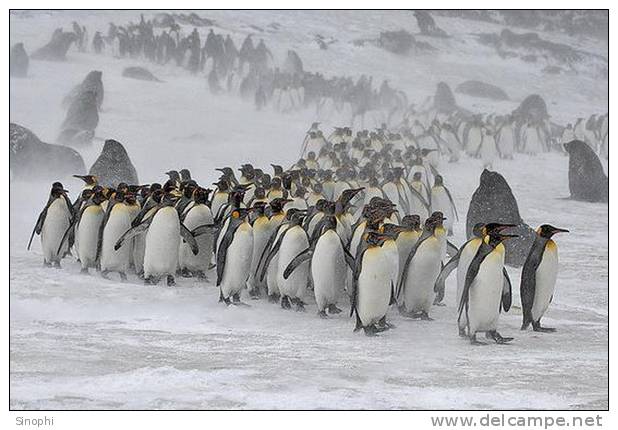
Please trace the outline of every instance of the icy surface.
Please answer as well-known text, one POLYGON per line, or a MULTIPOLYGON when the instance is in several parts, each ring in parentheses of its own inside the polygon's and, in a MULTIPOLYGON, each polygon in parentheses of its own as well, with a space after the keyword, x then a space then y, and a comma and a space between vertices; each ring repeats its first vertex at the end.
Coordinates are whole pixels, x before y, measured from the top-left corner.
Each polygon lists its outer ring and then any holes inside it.
MULTIPOLYGON (((533 227, 546 222, 572 231, 556 238, 561 258, 555 297, 543 323, 559 330, 554 335, 520 331, 519 270, 509 269, 514 288, 514 309, 500 317, 500 333, 516 338, 510 345, 474 347, 457 336, 454 298, 455 276, 447 282, 446 307, 433 307, 432 322, 403 320, 392 310, 388 319, 398 327, 373 339, 352 331, 354 325, 345 312, 327 320, 318 319, 311 297, 305 313, 281 310, 278 306, 245 298, 251 308, 228 307, 217 303, 218 291, 213 285, 179 278, 177 288, 142 286, 134 276, 126 283, 80 274, 78 264, 67 258, 60 270, 43 268, 38 239, 30 252, 25 251, 29 234, 47 197, 49 184, 11 182, 10 233, 10 403, 12 408, 138 408, 430 408, 606 408, 608 404, 608 205, 568 201, 567 157, 556 153, 530 157, 517 154, 514 161, 496 162, 494 168, 505 176, 518 200, 522 218, 533 227)), ((11 79, 10 119, 33 130, 43 141, 53 142, 65 113, 59 105, 64 95, 92 69, 103 70, 105 98, 93 146, 81 151, 88 166, 95 160, 106 137, 123 142, 143 182, 162 181, 166 169, 188 167, 201 184, 215 180, 214 168, 249 161, 262 167, 272 163, 289 164, 296 159, 305 130, 313 119, 312 110, 284 116, 269 111, 255 112, 252 105, 230 96, 211 97, 204 77, 192 76, 174 66, 145 65, 166 83, 143 82, 121 78, 122 68, 141 62, 70 51, 67 63, 31 61, 28 79, 11 79)), ((499 112, 512 109, 529 93, 539 92, 548 99, 550 114, 561 122, 607 110, 607 84, 586 76, 545 77, 525 63, 502 61, 462 35, 478 31, 496 31, 500 26, 435 16, 437 24, 452 34, 460 31, 462 38, 441 43, 461 44, 461 56, 452 52, 430 59, 399 58, 373 47, 356 48, 347 42, 320 52, 311 35, 318 32, 346 42, 408 25, 416 32, 413 17, 385 11, 372 19, 350 13, 239 12, 214 11, 203 15, 216 19, 220 31, 232 33, 237 43, 249 32, 249 21, 262 27, 273 21, 282 24, 279 34, 260 33, 276 56, 290 47, 298 51, 307 69, 336 74, 374 74, 374 80, 388 77, 418 102, 433 92, 439 79, 452 83, 481 78, 504 88, 514 101, 494 104, 457 98, 466 108, 499 112)), ((47 42, 52 30, 77 18, 89 31, 106 30, 108 21, 123 23, 140 19, 136 13, 51 15, 11 18, 11 43, 24 40, 28 53, 47 42)), ((464 158, 457 164, 442 164, 441 168, 462 217, 455 225, 454 244, 463 243, 466 209, 482 169, 480 161, 464 158)), ((66 178, 65 184, 75 197, 81 183, 66 178)))

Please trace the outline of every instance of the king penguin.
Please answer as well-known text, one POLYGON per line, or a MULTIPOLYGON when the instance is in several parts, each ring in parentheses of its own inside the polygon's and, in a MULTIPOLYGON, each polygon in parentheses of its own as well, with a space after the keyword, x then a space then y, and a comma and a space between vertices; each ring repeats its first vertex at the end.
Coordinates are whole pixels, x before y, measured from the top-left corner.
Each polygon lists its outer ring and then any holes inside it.
POLYGON ((554 291, 558 268, 558 249, 552 237, 555 233, 568 232, 568 230, 554 227, 545 223, 536 230, 536 237, 525 262, 522 271, 520 291, 523 313, 523 321, 521 329, 525 330, 531 323, 534 331, 545 332, 554 332, 554 328, 541 326, 541 320, 553 298, 554 291))
POLYGON ((44 265, 49 268, 52 264, 59 269, 60 261, 68 251, 73 244, 67 242, 61 249, 63 235, 72 223, 73 215, 72 205, 67 195, 68 191, 64 189, 63 185, 59 182, 53 183, 47 203, 40 214, 38 218, 28 244, 29 250, 34 236, 36 234, 41 236, 41 242, 44 258, 44 265))

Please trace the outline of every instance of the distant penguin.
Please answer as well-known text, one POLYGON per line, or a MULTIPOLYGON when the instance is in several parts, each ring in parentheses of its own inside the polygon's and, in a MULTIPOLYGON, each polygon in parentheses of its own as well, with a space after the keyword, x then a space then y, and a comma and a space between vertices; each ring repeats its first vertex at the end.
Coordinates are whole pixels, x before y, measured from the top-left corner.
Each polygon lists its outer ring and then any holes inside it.
POLYGON ((604 172, 603 167, 599 159, 592 149, 585 143, 579 140, 574 140, 563 145, 569 156, 569 169, 568 176, 571 199, 589 202, 608 202, 609 198, 609 187, 608 178, 604 172))
POLYGON ((484 128, 482 129, 483 136, 481 145, 479 149, 480 155, 484 168, 493 168, 493 164, 497 154, 496 141, 492 132, 484 128))
POLYGON ((458 218, 456 207, 450 192, 445 186, 441 175, 436 175, 434 179, 435 183, 431 190, 431 211, 434 212, 438 211, 444 213, 445 221, 444 225, 447 230, 449 236, 453 236, 453 228, 454 220, 458 218))
POLYGON ((253 229, 248 220, 248 210, 245 208, 234 208, 230 214, 227 228, 216 250, 217 280, 216 284, 220 290, 220 302, 227 304, 242 304, 240 298, 242 290, 246 288, 246 284, 249 277, 253 248, 253 229))
POLYGON ((405 262, 397 292, 397 296, 400 312, 406 317, 430 320, 429 313, 435 297, 434 286, 442 265, 442 255, 446 245, 446 231, 443 226, 443 213, 435 212, 425 222, 423 233, 409 254, 405 262))
POLYGON ((69 227, 73 219, 72 205, 67 195, 68 191, 64 189, 63 185, 59 182, 53 183, 47 203, 40 214, 38 218, 28 244, 28 250, 30 248, 33 237, 36 234, 41 236, 41 243, 45 266, 49 268, 52 264, 56 267, 60 268, 60 261, 68 251, 72 244, 67 242, 61 247, 63 237, 65 232, 69 227))
POLYGON ((515 235, 504 234, 499 231, 493 231, 484 237, 477 252, 468 267, 460 302, 458 306, 458 319, 465 315, 468 336, 472 344, 483 344, 476 339, 477 332, 485 332, 487 337, 492 339, 497 343, 501 344, 509 342, 512 338, 501 336, 496 329, 502 304, 504 285, 504 267, 505 249, 501 242, 515 235))
POLYGON ((10 77, 26 77, 28 73, 29 62, 29 58, 24 48, 23 43, 16 43, 11 49, 10 53, 9 66, 10 77))
POLYGON ((535 231, 537 235, 523 268, 521 277, 520 292, 523 314, 523 321, 521 329, 525 330, 531 323, 534 331, 547 332, 552 332, 556 329, 541 326, 541 320, 553 298, 558 268, 558 253, 557 246, 551 238, 554 234, 569 231, 544 224, 535 231))
POLYGON ((114 186, 120 182, 124 182, 130 184, 138 184, 139 182, 137 173, 123 145, 119 142, 111 139, 106 140, 101 153, 90 169, 89 174, 97 176, 100 185, 108 187, 114 186))
POLYGON ((377 232, 371 231, 363 234, 362 247, 355 259, 353 275, 351 307, 350 316, 356 315, 356 325, 354 331, 363 329, 366 335, 372 336, 393 326, 385 322, 389 306, 394 300, 394 292, 390 283, 392 274, 389 272, 388 255, 381 246, 387 237, 377 232))
POLYGON ((513 159, 513 155, 515 143, 515 139, 513 125, 511 120, 508 118, 498 131, 497 140, 497 147, 500 158, 505 159, 513 159))

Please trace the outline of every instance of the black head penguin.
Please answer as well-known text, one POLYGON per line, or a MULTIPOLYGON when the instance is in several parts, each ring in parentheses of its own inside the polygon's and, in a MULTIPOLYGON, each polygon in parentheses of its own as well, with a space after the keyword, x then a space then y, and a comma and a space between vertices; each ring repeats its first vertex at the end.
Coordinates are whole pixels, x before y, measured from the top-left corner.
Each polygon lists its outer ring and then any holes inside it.
POLYGON ((191 174, 189 170, 189 169, 184 168, 179 172, 181 181, 184 182, 191 180, 191 174))
POLYGON ((495 227, 486 230, 486 234, 482 240, 479 248, 467 269, 463 289, 458 307, 458 321, 465 317, 467 334, 472 344, 480 344, 476 337, 477 332, 485 332, 487 337, 500 344, 510 342, 512 338, 502 337, 497 330, 497 325, 500 311, 503 306, 504 295, 505 275, 504 267, 505 249, 503 242, 508 239, 517 237, 516 235, 503 233, 505 227, 495 223, 495 227))
POLYGON ((95 186, 98 185, 98 180, 96 176, 94 175, 73 175, 73 177, 80 179, 85 182, 84 189, 91 189, 95 186))
POLYGON ((352 287, 350 316, 356 315, 356 325, 354 331, 358 331, 362 328, 367 336, 373 336, 392 327, 386 320, 386 315, 393 298, 393 291, 391 283, 392 277, 389 252, 381 246, 390 238, 383 234, 375 231, 368 231, 362 235, 361 245, 355 258, 352 279, 352 287))
POLYGON ((443 227, 444 215, 440 212, 435 212, 425 220, 423 232, 407 257, 402 270, 399 282, 397 295, 400 314, 410 318, 419 318, 430 321, 429 313, 435 297, 434 286, 442 266, 442 260, 446 252, 446 232, 443 227))
POLYGON ((553 298, 558 269, 558 249, 552 238, 557 233, 569 232, 568 230, 545 224, 536 229, 536 237, 523 267, 520 288, 520 295, 522 304, 523 316, 522 331, 532 324, 534 331, 547 332, 552 332, 556 329, 541 326, 541 320, 553 298))
POLYGON ((27 248, 29 251, 34 234, 41 235, 41 245, 44 257, 44 264, 48 267, 54 265, 60 268, 60 261, 68 251, 72 244, 67 242, 61 247, 64 234, 70 226, 73 219, 73 207, 67 195, 68 191, 64 189, 62 183, 55 181, 52 185, 47 203, 39 215, 29 241, 27 248))

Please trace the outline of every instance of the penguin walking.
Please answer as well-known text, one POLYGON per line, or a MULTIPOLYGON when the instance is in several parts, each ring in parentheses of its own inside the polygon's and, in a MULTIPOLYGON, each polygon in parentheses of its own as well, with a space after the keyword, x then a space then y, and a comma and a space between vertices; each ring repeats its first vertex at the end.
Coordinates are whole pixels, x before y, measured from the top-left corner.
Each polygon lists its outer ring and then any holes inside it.
POLYGON ((328 318, 328 314, 336 314, 342 312, 337 306, 337 302, 343 290, 343 286, 346 281, 346 264, 352 269, 354 265, 353 257, 349 254, 336 230, 337 221, 332 215, 326 217, 321 226, 318 239, 309 247, 296 256, 289 264, 285 270, 283 275, 286 280, 304 261, 311 259, 311 274, 313 282, 316 302, 318 309, 318 315, 322 318, 328 318))
POLYGON ((467 270, 463 289, 458 308, 458 320, 465 314, 466 320, 467 334, 472 344, 484 344, 476 339, 477 332, 486 332, 486 337, 492 339, 499 344, 505 344, 514 338, 500 336, 497 330, 497 324, 502 306, 504 286, 504 264, 505 248, 502 242, 511 237, 517 237, 517 235, 503 234, 499 229, 489 231, 482 241, 467 270))
POLYGON ((450 192, 445 186, 441 175, 436 175, 434 179, 434 185, 431 190, 431 208, 432 212, 438 211, 443 213, 445 217, 445 221, 444 225, 447 230, 448 237, 453 235, 453 227, 454 219, 458 220, 458 216, 456 208, 450 192))
POLYGON ((354 331, 358 331, 362 328, 367 336, 373 336, 380 332, 393 327, 386 322, 386 315, 390 304, 394 302, 394 294, 391 283, 392 274, 389 270, 389 256, 384 251, 381 246, 387 237, 379 232, 369 231, 363 235, 362 247, 355 259, 354 265, 350 316, 356 315, 356 325, 354 331))
POLYGON ((252 259, 253 245, 253 229, 248 220, 248 208, 234 208, 228 218, 228 224, 224 234, 221 238, 216 251, 217 279, 217 285, 220 289, 220 303, 242 305, 240 298, 241 292, 246 286, 252 259))
POLYGON ((67 243, 61 247, 63 235, 72 223, 73 215, 73 207, 67 195, 68 191, 64 189, 62 183, 58 182, 53 182, 48 201, 38 218, 30 238, 27 249, 30 249, 32 240, 35 234, 40 235, 44 259, 44 266, 49 267, 53 265, 58 268, 60 267, 60 261, 71 247, 72 243, 67 243))
POLYGON ((554 332, 554 328, 541 326, 541 320, 553 298, 558 266, 558 249, 552 238, 555 233, 568 232, 568 230, 554 227, 545 223, 537 229, 535 239, 523 267, 520 288, 520 294, 523 312, 523 321, 521 329, 525 331, 531 323, 534 331, 545 332, 554 332))
POLYGON ((443 214, 435 211, 425 222, 423 233, 408 256, 404 265, 397 295, 400 313, 406 317, 430 320, 429 313, 435 297, 434 286, 442 265, 442 258, 446 245, 446 232, 443 226, 443 214))
MULTIPOLYGON (((201 280, 205 280, 207 272, 211 263, 213 254, 214 231, 211 229, 196 238, 199 251, 196 255, 192 252, 190 244, 185 241, 180 243, 179 256, 179 266, 182 272, 194 276, 201 280)), ((182 222, 189 231, 192 231, 198 227, 205 225, 212 225, 214 221, 212 213, 207 204, 207 199, 209 191, 201 188, 196 188, 193 193, 193 204, 182 214, 182 222)))

